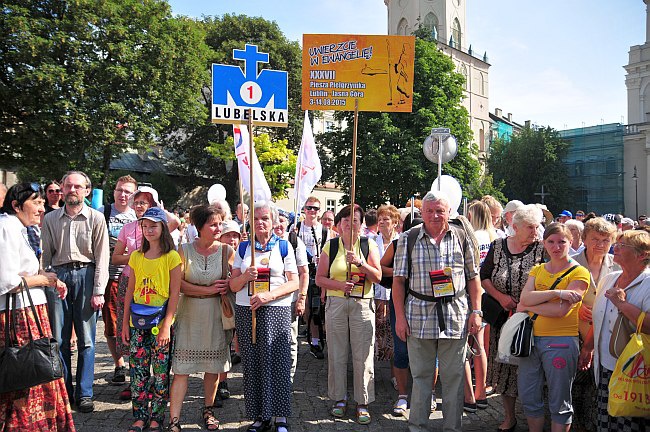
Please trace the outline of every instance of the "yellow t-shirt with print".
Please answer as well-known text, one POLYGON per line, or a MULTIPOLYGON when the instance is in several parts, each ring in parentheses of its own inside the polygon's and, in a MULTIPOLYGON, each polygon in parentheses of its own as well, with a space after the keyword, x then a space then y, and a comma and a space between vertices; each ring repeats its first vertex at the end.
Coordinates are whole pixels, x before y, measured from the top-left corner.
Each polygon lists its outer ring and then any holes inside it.
MULTIPOLYGON (((578 336, 578 323, 579 319, 578 312, 582 302, 575 303, 567 314, 563 317, 554 318, 550 317, 538 316, 534 324, 534 336, 578 336)), ((539 264, 530 271, 530 276, 535 277, 535 291, 546 291, 552 286, 556 279, 562 275, 567 269, 555 274, 549 273, 546 269, 545 264, 539 264)), ((589 285, 590 281, 590 275, 588 270, 584 267, 578 266, 561 281, 555 288, 555 290, 565 290, 572 281, 582 281, 589 285)), ((551 301, 551 303, 557 303, 559 308, 560 299, 558 298, 551 301)), ((528 313, 532 316, 534 313, 528 313)))
POLYGON ((181 259, 178 253, 174 249, 158 258, 154 259, 145 258, 144 254, 139 251, 134 251, 130 256, 129 261, 129 265, 133 271, 130 277, 135 279, 135 288, 133 298, 134 303, 152 306, 161 306, 169 299, 170 271, 181 264, 181 259))
MULTIPOLYGON (((339 242, 337 254, 330 268, 330 279, 341 281, 347 281, 347 263, 343 243, 340 237, 332 241, 337 241, 339 242)), ((370 298, 374 297, 373 288, 373 283, 371 283, 366 276, 363 298, 370 298)), ((354 245, 353 250, 356 251, 356 255, 366 261, 366 257, 364 257, 361 251, 359 238, 354 245)), ((334 290, 328 290, 326 294, 328 296, 345 297, 344 291, 334 290)), ((378 247, 374 240, 369 239, 369 255, 374 250, 378 252, 378 247)), ((323 252, 327 254, 328 258, 326 259, 329 261, 330 242, 329 240, 323 248, 323 252)), ((351 264, 351 273, 360 272, 357 266, 351 264)))

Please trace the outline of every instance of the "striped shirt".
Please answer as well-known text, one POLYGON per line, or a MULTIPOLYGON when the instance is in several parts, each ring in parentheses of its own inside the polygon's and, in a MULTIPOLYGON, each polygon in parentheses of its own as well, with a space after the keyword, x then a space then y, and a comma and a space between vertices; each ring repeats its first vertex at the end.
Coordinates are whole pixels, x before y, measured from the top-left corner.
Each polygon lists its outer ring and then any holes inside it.
POLYGON ((65 213, 65 206, 51 212, 45 215, 41 231, 41 238, 43 247, 42 263, 44 268, 76 262, 89 263, 95 263, 95 274, 93 288, 93 295, 103 295, 109 278, 108 269, 110 258, 108 232, 103 214, 89 207, 84 204, 81 212, 72 217, 65 213))
MULTIPOLYGON (((432 296, 432 289, 429 272, 450 267, 455 291, 454 297, 450 302, 442 303, 443 317, 446 324, 446 330, 441 332, 438 323, 436 303, 419 299, 406 293, 405 314, 412 336, 422 339, 458 339, 466 337, 467 331, 466 324, 468 316, 468 298, 466 290, 466 281, 479 275, 479 264, 476 260, 476 252, 470 249, 469 244, 463 249, 460 243, 461 239, 450 229, 446 232, 439 245, 426 232, 423 225, 412 228, 420 231, 416 239, 411 256, 411 277, 409 283, 411 290, 424 295, 432 296)), ((404 277, 408 279, 407 249, 406 245, 409 230, 400 236, 395 257, 394 270, 394 277, 404 277)))

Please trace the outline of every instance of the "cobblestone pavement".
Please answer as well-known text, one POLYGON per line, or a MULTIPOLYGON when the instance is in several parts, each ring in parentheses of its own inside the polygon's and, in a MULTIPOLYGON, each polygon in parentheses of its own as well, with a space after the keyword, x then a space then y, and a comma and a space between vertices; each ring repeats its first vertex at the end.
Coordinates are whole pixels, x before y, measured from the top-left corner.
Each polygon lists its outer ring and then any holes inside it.
MULTIPOLYGON (((390 413, 397 394, 390 382, 390 367, 388 362, 376 362, 375 380, 376 401, 368 406, 373 422, 367 426, 358 425, 353 419, 355 411, 350 407, 345 418, 336 420, 327 413, 331 403, 327 398, 327 360, 317 360, 311 356, 305 339, 299 339, 300 347, 294 386, 293 417, 288 420, 292 432, 322 431, 407 431, 406 418, 393 417, 390 413)), ((124 386, 112 386, 108 381, 113 375, 113 364, 103 334, 104 327, 100 320, 97 327, 97 346, 94 389, 95 411, 89 415, 72 410, 78 432, 126 431, 133 421, 130 401, 120 401, 117 397, 124 386)), ((231 372, 228 382, 232 396, 215 412, 221 423, 221 431, 245 431, 250 423, 246 418, 242 390, 241 365, 236 365, 231 372)), ((200 414, 203 404, 201 375, 192 375, 183 407, 181 423, 184 430, 204 430, 200 414)), ((492 396, 488 398, 489 407, 472 414, 465 413, 463 417, 463 431, 495 431, 502 420, 502 408, 499 396, 492 396)), ((442 430, 441 393, 440 382, 437 389, 438 401, 438 410, 431 414, 430 431, 442 430)), ((517 404, 518 431, 527 430, 525 418, 517 404)), ((348 382, 351 390, 352 380, 350 367, 348 382)))

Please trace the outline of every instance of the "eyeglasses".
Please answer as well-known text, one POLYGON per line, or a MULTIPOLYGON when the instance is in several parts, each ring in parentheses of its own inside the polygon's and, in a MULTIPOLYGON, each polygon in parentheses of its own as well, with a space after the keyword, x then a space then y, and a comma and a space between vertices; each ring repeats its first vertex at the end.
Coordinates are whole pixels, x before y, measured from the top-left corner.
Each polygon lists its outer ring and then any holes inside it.
POLYGON ((132 195, 134 192, 127 190, 119 188, 114 190, 115 192, 122 193, 128 195, 132 195))
POLYGON ((609 241, 611 240, 602 240, 592 239, 588 239, 588 241, 598 245, 606 245, 611 242, 609 241))
POLYGON ((320 207, 316 206, 305 206, 305 210, 316 211, 320 210, 320 207))
POLYGON ((617 249, 624 247, 627 247, 632 248, 636 250, 637 249, 635 246, 623 243, 617 242, 613 244, 613 246, 616 250, 617 249))
POLYGON ((61 189, 49 189, 48 188, 47 193, 52 193, 59 194, 61 193, 61 189))
POLYGON ((135 201, 133 204, 136 206, 148 206, 151 204, 147 201, 135 201))

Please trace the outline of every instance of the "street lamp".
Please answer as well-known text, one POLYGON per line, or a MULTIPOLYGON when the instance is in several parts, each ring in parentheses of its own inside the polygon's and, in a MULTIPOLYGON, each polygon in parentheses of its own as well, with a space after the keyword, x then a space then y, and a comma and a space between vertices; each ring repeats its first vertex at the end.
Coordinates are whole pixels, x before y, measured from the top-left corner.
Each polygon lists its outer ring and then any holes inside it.
POLYGON ((632 178, 634 180, 635 184, 635 220, 638 220, 638 214, 639 216, 638 207, 638 181, 637 168, 635 164, 634 168, 634 172, 632 178))

